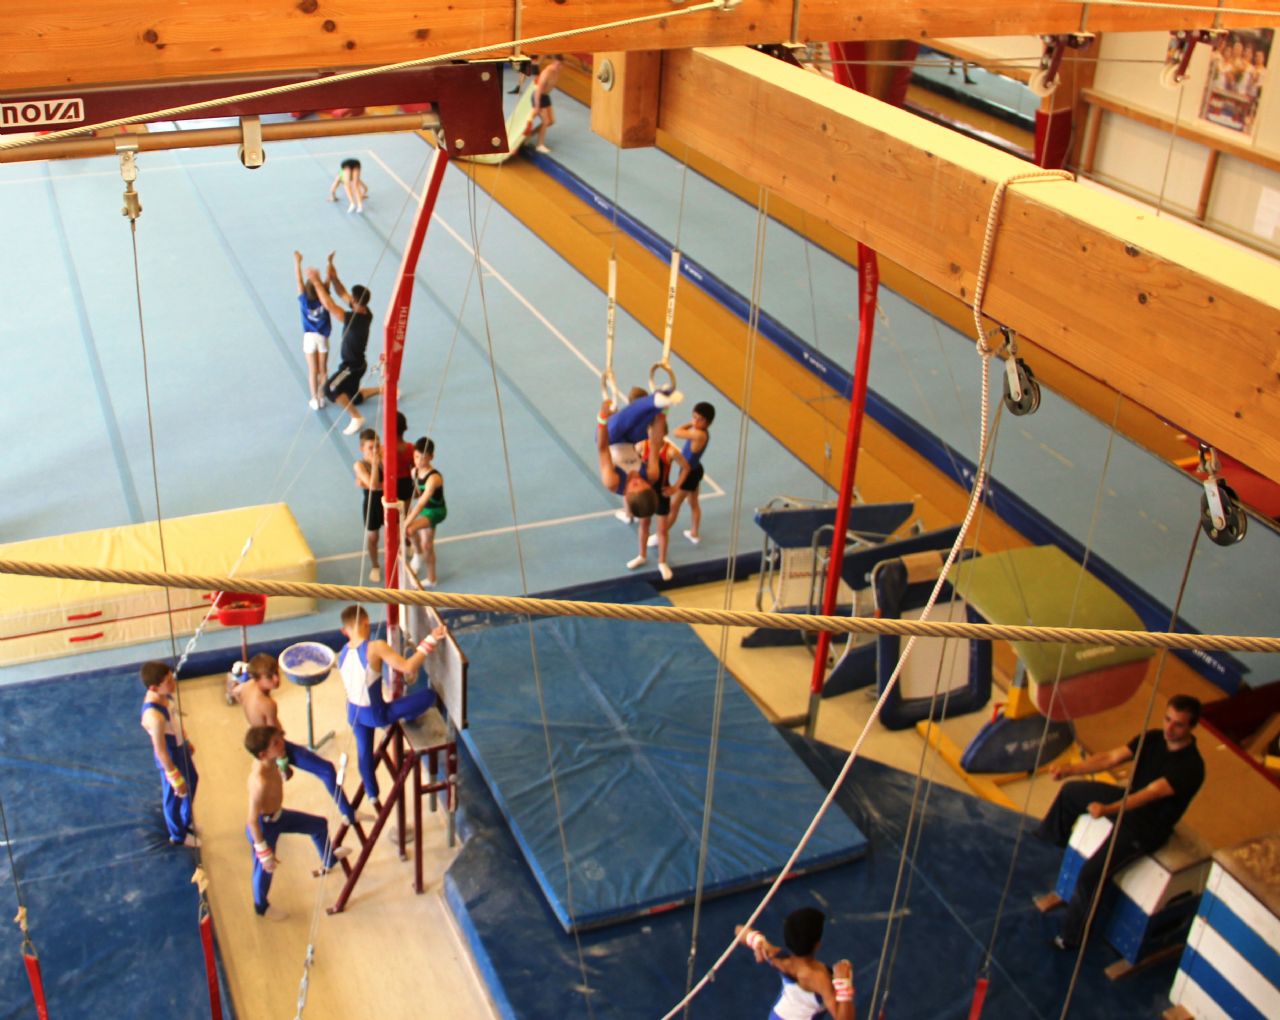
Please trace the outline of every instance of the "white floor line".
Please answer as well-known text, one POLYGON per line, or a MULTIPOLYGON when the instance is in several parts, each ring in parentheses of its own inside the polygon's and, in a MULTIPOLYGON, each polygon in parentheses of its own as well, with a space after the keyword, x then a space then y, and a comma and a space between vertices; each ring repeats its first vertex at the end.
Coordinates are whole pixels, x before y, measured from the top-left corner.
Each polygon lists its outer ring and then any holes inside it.
MULTIPOLYGON (((496 280, 518 301, 591 372, 594 379, 599 380, 602 370, 576 346, 538 309, 516 288, 484 258, 480 257, 478 261, 483 269, 496 280)), ((416 201, 421 202, 421 196, 408 185, 372 150, 364 150, 384 171, 416 201)), ((476 253, 463 236, 437 213, 433 213, 432 220, 437 223, 474 259, 476 253)), ((711 487, 715 496, 722 496, 726 493, 707 473, 703 478, 711 487)))
MULTIPOLYGON (((613 510, 599 511, 519 524, 519 529, 523 532, 531 530, 577 523, 587 520, 611 517, 617 512, 613 510)), ((496 528, 442 538, 437 538, 436 545, 440 545, 510 534, 515 531, 515 526, 504 526, 496 528)), ((316 563, 340 562, 365 556, 365 551, 361 551, 316 558, 316 563)), ((717 488, 717 492, 701 495, 703 500, 723 497, 725 493, 717 488)))

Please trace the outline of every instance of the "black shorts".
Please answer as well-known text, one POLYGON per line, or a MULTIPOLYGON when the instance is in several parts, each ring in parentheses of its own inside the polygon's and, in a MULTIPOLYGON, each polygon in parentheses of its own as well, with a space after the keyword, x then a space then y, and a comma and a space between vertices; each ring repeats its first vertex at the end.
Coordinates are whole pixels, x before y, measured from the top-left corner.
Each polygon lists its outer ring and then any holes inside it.
POLYGON ((341 161, 340 168, 343 170, 348 170, 353 171, 361 169, 361 164, 359 160, 351 158, 341 161))
POLYGON ((363 490, 363 501, 362 518, 366 531, 378 531, 384 526, 384 512, 382 502, 382 490, 375 491, 363 490))
POLYGON ((657 508, 655 516, 660 517, 666 517, 670 511, 670 498, 657 490, 654 491, 658 494, 657 508))
POLYGON ((704 476, 704 468, 700 463, 693 466, 680 486, 680 491, 687 492, 693 492, 697 490, 704 476))
POLYGON ((412 478, 408 474, 397 477, 397 499, 406 505, 406 510, 409 509, 415 494, 415 486, 412 478))
POLYGON ((551 95, 544 93, 539 97, 539 108, 550 108, 552 105, 551 95))
POLYGON ((336 401, 337 397, 341 395, 353 400, 359 392, 361 380, 366 369, 365 365, 353 366, 343 362, 326 382, 324 392, 327 399, 336 401))

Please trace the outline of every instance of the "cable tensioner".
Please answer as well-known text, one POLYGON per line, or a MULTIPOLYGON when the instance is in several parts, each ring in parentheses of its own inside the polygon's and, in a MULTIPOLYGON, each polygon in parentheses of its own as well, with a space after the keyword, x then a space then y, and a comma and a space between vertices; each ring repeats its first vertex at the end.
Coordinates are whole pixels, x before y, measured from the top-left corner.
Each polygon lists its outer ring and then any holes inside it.
POLYGON ((121 211, 132 222, 136 222, 142 211, 141 200, 134 187, 138 174, 136 159, 139 148, 136 141, 129 140, 129 136, 121 136, 116 139, 115 145, 119 160, 121 177, 125 184, 123 198, 124 204, 121 211))
POLYGON ((1247 517, 1234 491, 1221 477, 1221 465, 1215 450, 1202 443, 1199 448, 1199 472, 1204 475, 1201 503, 1201 529, 1210 540, 1221 546, 1231 546, 1243 540, 1247 531, 1247 517))
POLYGON ((1001 326, 1000 330, 1004 337, 1007 354, 1005 361, 1005 374, 1003 384, 1003 398, 1005 406, 1015 416, 1023 416, 1035 413, 1040 404, 1040 388, 1029 365, 1017 355, 1016 332, 1010 328, 1001 326))

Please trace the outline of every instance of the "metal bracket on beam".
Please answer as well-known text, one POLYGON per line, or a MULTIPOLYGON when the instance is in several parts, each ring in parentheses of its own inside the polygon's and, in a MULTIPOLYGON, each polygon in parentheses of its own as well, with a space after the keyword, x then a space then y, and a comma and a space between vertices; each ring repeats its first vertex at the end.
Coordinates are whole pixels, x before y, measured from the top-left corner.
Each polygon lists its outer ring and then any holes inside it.
POLYGON ((116 138, 115 147, 118 155, 121 177, 125 184, 122 214, 130 219, 131 223, 135 223, 142 211, 139 197, 134 187, 138 174, 136 155, 139 150, 137 141, 127 135, 116 138))
POLYGON ((1211 44, 1218 38, 1226 34, 1226 30, 1219 28, 1195 30, 1178 30, 1170 33, 1171 39, 1169 48, 1172 58, 1166 62, 1161 72, 1160 83, 1164 88, 1175 89, 1188 78, 1187 70, 1198 42, 1211 44))
POLYGON ((243 141, 238 150, 238 155, 241 162, 247 169, 258 169, 265 163, 265 153, 263 145, 262 127, 258 116, 243 116, 240 120, 243 141))
POLYGON ((1069 34, 1045 35, 1041 37, 1044 43, 1044 51, 1040 60, 1039 69, 1033 73, 1027 86, 1037 95, 1043 97, 1050 95, 1057 88, 1060 65, 1067 49, 1083 49, 1089 47, 1096 37, 1091 32, 1078 32, 1069 34))

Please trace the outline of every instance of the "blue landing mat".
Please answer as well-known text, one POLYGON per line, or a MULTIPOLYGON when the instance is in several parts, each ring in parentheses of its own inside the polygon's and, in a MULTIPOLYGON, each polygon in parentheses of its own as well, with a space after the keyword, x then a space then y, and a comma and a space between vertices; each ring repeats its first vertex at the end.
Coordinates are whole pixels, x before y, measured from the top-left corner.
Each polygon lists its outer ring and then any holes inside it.
MULTIPOLYGON (((683 998, 694 911, 687 907, 571 936, 560 930, 465 748, 460 769, 467 841, 446 877, 445 892, 504 1020, 656 1020, 683 998)), ((965 1020, 1013 851, 1016 815, 956 791, 934 787, 911 877, 911 890, 884 1015, 891 1020, 965 1020)), ((786 881, 757 925, 777 943, 785 914, 802 906, 817 906, 829 915, 819 956, 829 962, 846 956, 854 963, 858 1016, 877 1016, 870 1003, 897 873, 903 828, 910 808, 914 777, 874 762, 859 760, 836 801, 870 837, 866 859, 786 881)), ((982 1020, 1059 1020, 1076 956, 1057 952, 1048 944, 1059 920, 1037 913, 1030 897, 1050 887, 1056 875, 1061 851, 1032 839, 1023 843, 999 930, 982 1020)), ((1161 1015, 1178 961, 1165 961, 1113 983, 1102 969, 1118 957, 1097 938, 1088 947, 1068 1016, 1073 1020, 1130 1020, 1161 1015)), ((778 977, 740 948, 689 1008, 692 1020, 764 1018, 777 995, 778 977)), ((695 977, 700 978, 760 900, 756 889, 708 901, 699 920, 695 977)), ((845 758, 843 752, 787 734, 786 739, 822 782, 830 782, 845 758)))
MULTIPOLYGON (((209 1001, 197 920, 197 897, 190 881, 196 861, 192 851, 169 846, 160 811, 160 781, 147 738, 138 722, 143 690, 134 669, 0 687, 0 786, 16 869, 45 981, 50 1016, 60 1020, 82 1017, 209 1017, 209 1001)), ((7 853, 0 856, 0 913, 7 928, 6 951, 0 954, 0 1019, 27 1018, 35 1015, 15 929, 7 926, 18 909, 7 853)), ((230 999, 223 987, 224 1017, 230 1017, 230 999)))
MULTIPOLYGON (((559 797, 558 810, 550 778, 528 626, 513 620, 457 633, 470 661, 469 728, 463 736, 550 906, 566 932, 603 925, 692 901, 695 889, 718 662, 688 626, 548 617, 532 624, 559 797), (567 877, 560 832, 562 820, 570 865, 567 877)), ((822 801, 825 793, 730 676, 725 685, 703 894, 722 894, 769 881, 779 872, 822 801)), ((865 852, 866 838, 845 816, 832 812, 818 829, 795 869, 800 872, 854 860, 865 852)), ((670 605, 647 585, 631 583, 595 590, 595 600, 670 605)))

